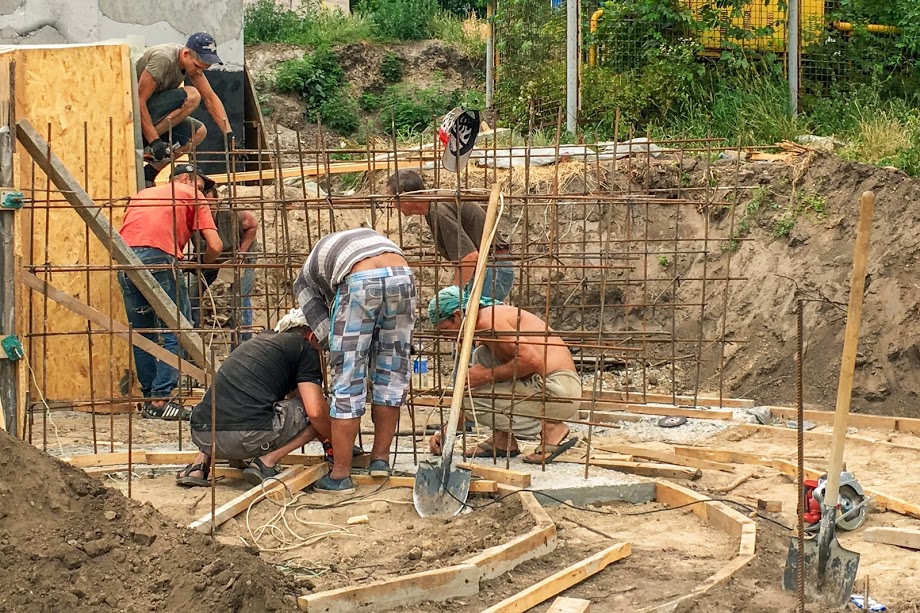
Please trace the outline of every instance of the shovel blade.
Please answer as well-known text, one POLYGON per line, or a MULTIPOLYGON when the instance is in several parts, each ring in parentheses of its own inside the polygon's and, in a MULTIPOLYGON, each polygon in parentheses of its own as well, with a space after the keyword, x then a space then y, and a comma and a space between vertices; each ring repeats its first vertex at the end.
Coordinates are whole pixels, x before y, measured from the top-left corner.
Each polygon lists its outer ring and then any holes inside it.
POLYGON ((413 495, 414 506, 421 517, 438 516, 455 516, 462 510, 468 497, 470 488, 471 474, 470 470, 453 467, 447 471, 442 463, 435 464, 428 461, 421 461, 416 474, 413 495))
MULTIPOLYGON (((823 577, 819 576, 819 548, 818 538, 804 541, 805 596, 808 601, 829 607, 842 608, 847 605, 854 586, 860 558, 859 554, 843 548, 835 537, 829 542, 829 555, 825 572, 823 577)), ((799 559, 799 544, 797 539, 793 537, 788 553, 783 579, 783 588, 788 591, 796 591, 799 559)))

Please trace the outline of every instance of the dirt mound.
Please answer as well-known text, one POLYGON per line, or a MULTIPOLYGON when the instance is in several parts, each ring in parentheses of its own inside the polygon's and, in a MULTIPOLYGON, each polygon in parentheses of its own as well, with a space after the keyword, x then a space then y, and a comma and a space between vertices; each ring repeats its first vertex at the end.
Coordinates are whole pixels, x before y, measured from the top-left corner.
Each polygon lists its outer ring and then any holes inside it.
POLYGON ((293 591, 284 576, 246 549, 217 544, 209 538, 177 526, 148 504, 140 505, 81 472, 0 431, 0 594, 0 611, 152 611, 207 610, 244 612, 294 610, 293 591))

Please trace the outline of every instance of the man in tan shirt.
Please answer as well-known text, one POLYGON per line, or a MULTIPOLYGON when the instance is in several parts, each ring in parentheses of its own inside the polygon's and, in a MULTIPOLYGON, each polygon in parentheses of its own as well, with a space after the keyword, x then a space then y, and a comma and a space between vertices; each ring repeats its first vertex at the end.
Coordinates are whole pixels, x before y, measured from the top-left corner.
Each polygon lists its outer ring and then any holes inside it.
MULTIPOLYGON (((491 299, 483 298, 475 327, 477 335, 486 333, 473 355, 467 382, 473 399, 464 399, 464 411, 472 410, 480 423, 492 429, 493 437, 464 452, 469 457, 517 456, 520 452, 516 438, 541 439, 537 449, 525 458, 523 462, 536 464, 552 462, 559 455, 577 444, 579 438, 570 436, 569 427, 563 422, 577 420, 582 388, 569 348, 538 316, 519 308, 495 303, 491 299)), ((443 288, 429 304, 428 317, 439 331, 456 331, 461 328, 468 295, 455 286, 443 288)), ((431 451, 437 455, 441 450, 441 433, 436 433, 429 441, 431 451)))
POLYGON ((232 143, 233 135, 225 108, 211 87, 204 72, 214 64, 223 64, 217 53, 216 42, 210 34, 201 32, 192 35, 185 45, 166 44, 149 47, 137 63, 139 108, 145 155, 151 161, 145 168, 145 178, 150 184, 170 159, 170 146, 161 137, 171 141, 176 156, 187 152, 203 141, 207 133, 205 125, 190 116, 202 101, 228 142, 232 143), (188 86, 180 87, 187 79, 192 83, 188 86))

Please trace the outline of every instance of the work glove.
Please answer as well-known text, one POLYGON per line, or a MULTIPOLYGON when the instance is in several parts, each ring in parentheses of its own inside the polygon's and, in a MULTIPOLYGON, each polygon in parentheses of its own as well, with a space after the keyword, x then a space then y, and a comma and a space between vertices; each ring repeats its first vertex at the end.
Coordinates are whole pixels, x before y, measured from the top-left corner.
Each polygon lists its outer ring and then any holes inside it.
POLYGON ((153 161, 158 162, 168 159, 169 155, 169 150, 166 143, 160 139, 156 139, 149 145, 153 160, 153 161))

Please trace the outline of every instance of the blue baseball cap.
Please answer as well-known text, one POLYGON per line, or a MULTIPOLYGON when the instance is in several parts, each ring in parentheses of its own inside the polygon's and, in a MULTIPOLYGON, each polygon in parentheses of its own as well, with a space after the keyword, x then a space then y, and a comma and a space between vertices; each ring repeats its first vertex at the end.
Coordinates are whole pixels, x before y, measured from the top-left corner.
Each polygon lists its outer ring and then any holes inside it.
POLYGON ((217 53, 217 46, 214 37, 205 32, 198 32, 190 36, 185 46, 196 53, 204 63, 211 64, 223 64, 217 53))

